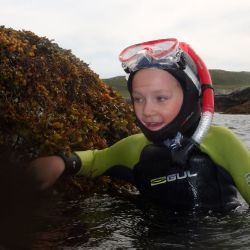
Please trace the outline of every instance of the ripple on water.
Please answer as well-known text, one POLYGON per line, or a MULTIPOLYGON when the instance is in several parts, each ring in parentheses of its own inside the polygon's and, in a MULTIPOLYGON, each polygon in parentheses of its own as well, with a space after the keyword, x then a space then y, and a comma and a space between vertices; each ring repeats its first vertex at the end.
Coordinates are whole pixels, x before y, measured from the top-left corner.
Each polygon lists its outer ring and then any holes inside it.
POLYGON ((242 141, 247 147, 250 151, 250 115, 237 115, 223 114, 215 113, 214 116, 213 120, 213 124, 227 127, 231 129, 242 141))

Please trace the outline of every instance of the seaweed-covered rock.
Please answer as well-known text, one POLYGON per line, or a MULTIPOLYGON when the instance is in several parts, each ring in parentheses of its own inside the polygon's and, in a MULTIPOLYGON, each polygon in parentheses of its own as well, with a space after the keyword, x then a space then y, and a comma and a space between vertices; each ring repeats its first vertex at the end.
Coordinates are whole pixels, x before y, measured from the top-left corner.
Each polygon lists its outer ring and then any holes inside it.
POLYGON ((137 131, 131 109, 121 97, 104 83, 85 63, 73 55, 70 50, 62 49, 55 43, 44 37, 40 37, 29 31, 19 31, 1 26, 0 31, 0 146, 5 146, 15 151, 20 152, 28 159, 38 156, 52 154, 58 151, 85 150, 85 149, 102 148, 116 141, 137 131))
MULTIPOLYGON (((0 26, 0 199, 1 203, 0 216, 0 245, 9 249, 30 249, 40 224, 40 220, 36 220, 39 214, 46 214, 48 206, 42 206, 47 203, 48 198, 36 190, 34 183, 26 171, 29 161, 35 157, 52 154, 61 151, 69 152, 73 150, 81 150, 105 147, 124 137, 137 132, 131 107, 127 104, 125 100, 99 79, 98 75, 91 70, 88 65, 74 56, 71 51, 60 48, 57 44, 44 37, 39 37, 28 31, 18 31, 0 26)), ((92 192, 105 190, 113 185, 108 178, 100 178, 94 182, 83 177, 76 178, 62 178, 55 189, 64 194, 64 198, 71 197, 75 194, 87 195, 92 192)), ((53 202, 55 197, 53 192, 53 202)))

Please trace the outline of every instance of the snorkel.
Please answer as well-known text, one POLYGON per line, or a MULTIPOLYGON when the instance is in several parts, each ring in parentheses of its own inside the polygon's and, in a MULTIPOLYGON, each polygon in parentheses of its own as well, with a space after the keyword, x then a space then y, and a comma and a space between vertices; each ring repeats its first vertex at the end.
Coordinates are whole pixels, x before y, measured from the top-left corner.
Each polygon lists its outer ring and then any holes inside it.
MULTIPOLYGON (((198 125, 193 133, 186 141, 183 141, 182 137, 179 132, 173 140, 164 139, 164 144, 172 149, 172 160, 181 164, 185 164, 188 159, 188 155, 199 145, 207 134, 212 121, 214 109, 214 103, 212 83, 208 69, 203 61, 189 45, 183 42, 179 43, 177 39, 172 38, 170 39, 164 39, 146 42, 129 46, 120 53, 119 59, 122 63, 125 72, 130 74, 132 77, 139 69, 154 67, 172 72, 175 77, 174 72, 184 75, 197 89, 202 99, 201 114, 198 125), (196 67, 198 76, 197 77, 187 61, 187 56, 191 58, 196 67)), ((186 108, 191 107, 188 102, 183 106, 186 108)), ((153 133, 160 135, 161 130, 153 133)), ((176 122, 171 128, 177 128, 176 122)), ((144 128, 141 126, 142 130, 146 136, 144 128)), ((131 84, 131 78, 127 82, 131 84)), ((191 119, 187 115, 186 120, 191 119)), ((162 130, 164 133, 164 128, 162 130)))
POLYGON ((202 110, 201 119, 197 128, 192 136, 192 140, 198 144, 200 144, 207 133, 211 124, 213 118, 214 108, 214 95, 212 85, 212 81, 208 70, 204 62, 191 47, 187 44, 183 42, 180 42, 179 45, 183 50, 184 51, 192 58, 196 65, 200 79, 201 86, 202 90, 202 110))

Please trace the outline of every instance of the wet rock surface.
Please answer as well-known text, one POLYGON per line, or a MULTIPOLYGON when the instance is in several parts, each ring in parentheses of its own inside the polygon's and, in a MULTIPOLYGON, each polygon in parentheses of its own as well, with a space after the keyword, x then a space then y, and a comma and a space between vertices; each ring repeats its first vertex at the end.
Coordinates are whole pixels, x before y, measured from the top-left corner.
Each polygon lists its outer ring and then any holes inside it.
POLYGON ((248 87, 241 90, 235 91, 229 94, 217 95, 215 95, 215 111, 217 112, 221 112, 231 114, 250 114, 250 87, 248 87))

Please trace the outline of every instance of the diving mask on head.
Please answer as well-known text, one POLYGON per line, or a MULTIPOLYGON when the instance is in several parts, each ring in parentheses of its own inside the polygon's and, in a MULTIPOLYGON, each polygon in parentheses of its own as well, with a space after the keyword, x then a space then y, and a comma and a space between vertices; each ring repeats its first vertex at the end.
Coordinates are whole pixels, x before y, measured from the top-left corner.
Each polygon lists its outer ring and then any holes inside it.
POLYGON ((146 61, 145 62, 145 67, 147 68, 149 64, 156 64, 160 66, 165 67, 177 68, 176 63, 180 61, 180 50, 178 46, 178 43, 176 39, 163 39, 161 40, 151 41, 138 44, 130 46, 122 51, 120 54, 119 59, 122 63, 123 69, 124 67, 125 72, 129 73, 134 72, 138 70, 143 68, 142 60, 146 61))
MULTIPOLYGON (((123 50, 120 54, 119 59, 122 63, 124 71, 132 76, 141 69, 150 68, 154 67, 168 71, 178 79, 182 85, 183 78, 187 86, 189 82, 193 83, 197 90, 202 96, 202 109, 201 118, 197 127, 191 138, 195 143, 200 144, 202 140, 207 133, 212 121, 214 106, 212 83, 209 73, 205 64, 202 60, 188 44, 181 42, 173 38, 165 39, 150 41, 130 46, 123 50), (188 62, 189 57, 195 64, 198 73, 198 78, 195 74, 194 71, 188 62)), ((182 117, 184 122, 190 118, 186 111, 186 117, 182 117)), ((187 106, 188 102, 183 105, 183 106, 187 106)), ((172 128, 177 124, 172 124, 172 128)))

